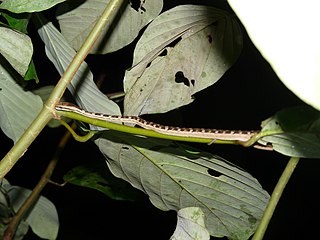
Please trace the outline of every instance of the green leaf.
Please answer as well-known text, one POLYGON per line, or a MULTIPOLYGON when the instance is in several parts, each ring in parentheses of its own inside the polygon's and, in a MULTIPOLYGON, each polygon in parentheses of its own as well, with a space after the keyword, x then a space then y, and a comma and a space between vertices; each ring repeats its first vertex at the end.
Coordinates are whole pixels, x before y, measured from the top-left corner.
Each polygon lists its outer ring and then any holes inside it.
POLYGON ((27 33, 27 28, 31 15, 32 14, 21 14, 5 13, 1 13, 2 16, 7 20, 9 25, 16 30, 17 30, 23 33, 27 33))
MULTIPOLYGON (((117 104, 107 98, 97 87, 93 81, 93 76, 86 63, 83 62, 73 78, 72 83, 68 85, 68 89, 74 97, 78 105, 84 109, 93 112, 99 112, 114 115, 121 115, 120 109, 117 104)), ((61 76, 70 63, 76 53, 70 46, 58 30, 49 22, 39 15, 37 15, 35 19, 37 22, 38 32, 43 42, 44 42, 47 56, 54 65, 61 76)), ((96 127, 91 126, 91 129, 100 129, 96 127)))
MULTIPOLYGON (((38 200, 25 220, 30 226, 35 234, 42 238, 47 239, 56 239, 58 232, 59 228, 59 224, 58 215, 55 207, 51 201, 41 195, 38 200)), ((12 186, 8 191, 8 195, 13 208, 15 212, 17 212, 27 197, 31 194, 31 190, 24 188, 16 186, 12 186)))
POLYGON ((319 1, 311 1, 305 2, 285 0, 287 1, 270 0, 260 1, 248 1, 228 0, 231 6, 245 27, 251 39, 263 56, 268 61, 283 83, 300 98, 307 103, 319 110, 320 110, 320 46, 319 21, 320 23, 319 6, 319 1))
POLYGON ((285 109, 278 112, 271 118, 264 121, 262 131, 276 131, 284 133, 269 136, 262 138, 259 142, 262 144, 272 143, 273 149, 287 156, 309 158, 320 158, 320 112, 308 106, 298 106, 291 108, 285 109))
POLYGON ((178 211, 178 221, 176 229, 173 235, 170 239, 171 240, 208 240, 210 239, 210 235, 208 231, 205 227, 204 221, 204 217, 205 217, 203 212, 200 208, 196 207, 187 207, 189 208, 184 208, 178 211))
POLYGON ((66 1, 67 0, 4 0, 0 5, 0 9, 5 9, 11 12, 16 13, 20 13, 29 12, 29 13, 42 11, 50 8, 54 6, 59 3, 66 1))
MULTIPOLYGON (((136 9, 133 7, 131 3, 124 7, 120 17, 116 19, 116 23, 113 27, 112 31, 107 32, 104 30, 90 53, 103 54, 113 52, 122 48, 132 42, 138 35, 140 30, 160 13, 163 4, 163 0, 150 0, 146 1, 140 1, 141 6, 136 9)), ((59 6, 57 17, 61 28, 61 32, 72 47, 76 50, 80 48, 89 33, 106 6, 111 1, 101 0, 88 0, 80 4, 77 2, 71 2, 69 1, 59 6)))
POLYGON ((72 184, 97 190, 101 192, 111 198, 117 200, 122 200, 133 201, 137 199, 138 195, 137 191, 133 190, 133 189, 129 184, 122 180, 113 176, 108 170, 106 165, 102 165, 97 163, 95 164, 89 164, 76 167, 71 170, 64 176, 64 180, 72 184))
POLYGON ((130 136, 117 133, 117 137, 111 137, 111 134, 105 135, 109 140, 101 138, 95 141, 101 152, 105 155, 109 168, 114 175, 128 181, 135 187, 148 194, 151 202, 157 207, 163 210, 179 210, 186 207, 200 207, 205 215, 206 226, 211 235, 218 237, 226 236, 231 239, 247 239, 255 230, 262 216, 269 198, 268 193, 262 189, 258 181, 248 173, 218 157, 198 150, 198 154, 186 150, 187 146, 179 147, 168 141, 163 141, 130 136))
POLYGON ((25 34, 19 32, 5 27, 0 27, 0 52, 18 73, 22 76, 24 76, 27 70, 31 60, 33 52, 33 48, 32 43, 30 37, 25 34))
POLYGON ((31 62, 26 73, 24 77, 25 80, 35 80, 36 83, 39 83, 39 81, 35 67, 34 63, 33 62, 32 60, 31 62))
POLYGON ((241 30, 235 18, 230 14, 226 12, 212 7, 191 5, 181 5, 163 13, 159 16, 149 25, 136 46, 134 53, 133 67, 125 73, 124 88, 126 93, 125 97, 124 112, 125 115, 137 115, 166 112, 190 103, 193 101, 193 95, 218 81, 225 72, 229 69, 239 56, 242 48, 242 35, 241 30))
POLYGON ((40 97, 35 95, 31 92, 23 90, 16 82, 11 74, 0 64, 0 125, 3 132, 10 138, 15 142, 16 142, 25 131, 30 124, 35 118, 40 111, 42 107, 42 102, 40 97))

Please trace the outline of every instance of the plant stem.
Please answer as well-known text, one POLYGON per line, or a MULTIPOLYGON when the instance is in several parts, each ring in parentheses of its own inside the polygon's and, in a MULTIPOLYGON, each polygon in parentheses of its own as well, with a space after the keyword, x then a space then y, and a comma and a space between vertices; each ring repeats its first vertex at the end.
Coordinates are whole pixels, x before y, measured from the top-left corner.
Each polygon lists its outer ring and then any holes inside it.
MULTIPOLYGON (((55 105, 58 103, 70 82, 87 55, 108 21, 112 20, 122 5, 125 0, 112 0, 106 7, 104 11, 87 38, 64 73, 39 114, 20 138, 6 155, 0 162, 0 179, 4 177, 11 169, 15 164, 23 155, 27 150, 27 149, 42 130, 55 113, 54 110, 55 105)), ((41 21, 40 16, 37 20, 41 21)))
POLYGON ((263 216, 259 225, 252 239, 253 240, 259 240, 263 239, 263 237, 270 221, 276 207, 277 203, 278 203, 281 196, 285 187, 289 180, 294 170, 298 163, 300 158, 295 157, 291 157, 289 161, 278 182, 272 194, 263 216))
POLYGON ((61 140, 53 157, 49 163, 44 173, 40 179, 38 183, 31 193, 19 209, 17 213, 15 215, 11 220, 4 233, 3 238, 5 240, 9 240, 13 239, 14 234, 20 222, 27 212, 29 212, 31 207, 33 207, 35 203, 39 198, 39 196, 42 190, 50 180, 52 174, 61 155, 62 151, 67 143, 71 136, 71 134, 68 130, 61 140))

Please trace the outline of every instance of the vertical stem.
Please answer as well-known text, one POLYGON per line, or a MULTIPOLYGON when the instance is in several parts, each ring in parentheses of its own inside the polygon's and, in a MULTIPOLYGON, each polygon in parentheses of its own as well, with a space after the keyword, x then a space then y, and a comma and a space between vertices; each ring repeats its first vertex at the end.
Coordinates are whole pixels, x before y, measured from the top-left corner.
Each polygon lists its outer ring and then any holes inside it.
POLYGON ((53 157, 49 163, 44 173, 40 179, 38 183, 31 193, 27 198, 14 216, 11 220, 5 231, 3 235, 3 239, 5 240, 9 240, 13 239, 13 237, 19 224, 27 212, 33 207, 35 203, 39 198, 40 194, 42 190, 46 185, 49 181, 58 161, 60 158, 62 151, 67 143, 71 136, 71 133, 68 131, 61 140, 53 157))
POLYGON ((34 140, 39 134, 46 125, 51 118, 54 113, 54 107, 59 101, 64 92, 83 61, 96 41, 106 23, 114 18, 117 12, 123 4, 124 0, 112 0, 106 7, 104 11, 92 30, 86 40, 81 47, 68 67, 58 83, 47 101, 44 105, 41 111, 37 117, 11 149, 1 161, 0 164, 0 179, 4 177, 11 169, 15 164, 23 155, 34 140))
POLYGON ((253 240, 259 240, 263 239, 263 237, 270 221, 276 207, 277 203, 278 203, 281 196, 285 187, 289 180, 294 170, 298 163, 300 158, 295 157, 291 157, 289 161, 277 184, 272 194, 263 216, 259 225, 252 239, 253 240))

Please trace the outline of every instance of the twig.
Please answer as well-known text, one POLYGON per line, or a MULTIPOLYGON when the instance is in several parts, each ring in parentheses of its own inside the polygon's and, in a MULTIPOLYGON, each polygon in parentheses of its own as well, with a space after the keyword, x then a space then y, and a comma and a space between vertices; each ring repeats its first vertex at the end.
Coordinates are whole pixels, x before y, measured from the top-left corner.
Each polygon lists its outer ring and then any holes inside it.
POLYGON ((12 239, 19 224, 22 219, 29 210, 31 208, 32 208, 38 199, 40 194, 42 190, 50 180, 52 174, 61 155, 62 151, 65 147, 65 146, 72 135, 69 131, 67 131, 60 141, 57 147, 57 149, 53 157, 49 163, 44 173, 30 195, 28 197, 15 215, 11 220, 6 229, 4 233, 3 239, 6 240, 10 240, 12 239))
POLYGON ((278 203, 281 196, 285 187, 289 180, 294 170, 298 163, 300 158, 295 157, 291 157, 289 161, 278 182, 272 194, 261 221, 252 239, 253 240, 259 240, 263 239, 263 237, 270 221, 277 204, 278 203))
MULTIPOLYGON (((59 102, 65 90, 75 74, 99 36, 107 22, 112 21, 121 7, 125 0, 111 0, 100 17, 87 38, 81 47, 64 73, 37 117, 31 124, 25 132, 6 155, 0 162, 0 179, 4 177, 11 169, 14 165, 23 155, 27 150, 30 145, 50 120, 54 114, 54 109, 55 105, 59 102)), ((106 27, 110 27, 110 23, 109 25, 106 27)))

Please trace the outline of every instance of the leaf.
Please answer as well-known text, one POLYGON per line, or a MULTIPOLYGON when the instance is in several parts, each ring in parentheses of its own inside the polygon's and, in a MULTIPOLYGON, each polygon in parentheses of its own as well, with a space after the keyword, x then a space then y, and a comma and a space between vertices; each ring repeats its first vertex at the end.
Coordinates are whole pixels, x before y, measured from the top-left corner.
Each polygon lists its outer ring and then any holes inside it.
POLYGON ((206 228, 205 229, 204 218, 204 214, 203 212, 200 208, 196 207, 187 207, 189 208, 184 208, 178 211, 178 221, 176 229, 173 235, 170 239, 173 240, 208 240, 210 239, 210 235, 206 228))
POLYGON ((279 111, 271 118, 264 121, 262 131, 283 131, 283 133, 269 136, 262 138, 259 142, 265 145, 268 143, 273 145, 273 149, 287 156, 309 158, 320 158, 320 112, 308 106, 298 106, 279 111))
POLYGON ((163 13, 152 22, 148 27, 137 44, 134 53, 133 67, 125 73, 124 86, 126 94, 125 98, 124 111, 125 115, 139 115, 153 113, 160 113, 168 111, 187 104, 193 101, 193 95, 218 81, 221 77, 232 65, 239 56, 242 46, 242 36, 240 28, 233 16, 226 12, 218 9, 206 6, 186 5, 181 5, 163 13))
POLYGON ((22 76, 24 76, 27 70, 30 63, 33 52, 33 48, 32 43, 30 37, 25 34, 16 31, 5 27, 0 27, 0 52, 17 72, 22 76))
MULTIPOLYGON (((6 230, 8 226, 8 224, 11 220, 14 213, 11 205, 10 204, 10 200, 6 190, 10 190, 11 186, 9 182, 6 179, 2 178, 0 184, 0 234, 0 238, 4 240, 4 233, 6 230)), ((14 240, 22 240, 25 235, 27 234, 29 227, 28 223, 26 221, 22 220, 19 224, 17 230, 15 231, 14 240)))
MULTIPOLYGON (((24 239, 25 235, 26 235, 29 229, 29 227, 28 223, 25 222, 27 221, 21 221, 18 226, 17 231, 16 229, 15 234, 13 240, 20 240, 24 239)), ((0 226, 0 238, 3 239, 4 239, 3 235, 7 228, 7 224, 3 224, 1 221, 0 226)), ((9 220, 10 219, 7 219, 7 223, 9 220)))
POLYGON ((1 13, 1 17, 2 16, 7 20, 9 25, 14 29, 19 31, 23 33, 27 33, 27 27, 31 16, 32 15, 28 13, 24 14, 19 14, 5 13, 1 13))
POLYGON ((29 80, 35 80, 36 83, 39 83, 39 81, 35 67, 34 63, 33 62, 32 60, 31 62, 26 73, 24 77, 24 79, 28 81, 29 80))
POLYGON ((248 1, 228 0, 231 6, 245 27, 252 41, 265 58, 270 64, 281 80, 286 86, 305 102, 320 110, 320 67, 320 35, 318 30, 320 19, 320 15, 318 14, 319 4, 317 1, 312 1, 304 2, 285 0, 287 1, 248 1))
POLYGON ((42 102, 40 97, 35 95, 31 92, 23 90, 15 81, 10 73, 4 67, 0 65, 0 125, 3 132, 10 138, 15 142, 16 142, 35 118, 40 111, 42 107, 42 102))
POLYGON ((5 9, 9 11, 14 13, 18 13, 29 12, 29 13, 42 11, 50 8, 54 6, 59 3, 66 1, 67 0, 4 0, 0 5, 0 9, 5 9))
MULTIPOLYGON (((57 235, 59 226, 58 217, 56 210, 54 206, 49 200, 42 196, 38 200, 31 210, 26 218, 21 221, 15 234, 14 239, 22 239, 27 232, 29 224, 33 231, 39 236, 46 239, 55 239, 57 235)), ((7 207, 11 217, 14 212, 17 212, 23 203, 30 194, 31 190, 17 186, 11 186, 9 182, 5 179, 2 179, 1 184, 1 193, 0 191, 1 199, 5 200, 0 202, 2 207, 6 206, 7 207)), ((1 235, 5 229, 3 229, 1 224, 0 229, 1 235)), ((8 220, 4 222, 8 222, 8 220)))
POLYGON ((257 180, 246 172, 218 157, 205 152, 193 153, 175 145, 170 142, 123 135, 117 133, 117 138, 107 134, 109 140, 101 138, 95 141, 100 150, 106 157, 108 166, 114 175, 129 182, 135 187, 148 194, 151 202, 161 210, 179 210, 186 207, 200 207, 205 215, 206 225, 211 235, 218 237, 226 236, 231 239, 247 239, 255 230, 261 218, 269 198, 268 193, 263 190, 257 180))
MULTIPOLYGON (((120 110, 117 104, 107 98, 97 87, 93 81, 93 76, 86 63, 83 62, 68 87, 68 89, 75 98, 76 101, 79 106, 84 109, 93 112, 99 112, 114 115, 121 115, 120 110)), ((70 63, 76 53, 68 44, 64 38, 52 24, 39 15, 38 14, 37 23, 39 27, 38 32, 42 40, 45 44, 46 53, 51 62, 52 62, 60 74, 61 76, 70 63)), ((100 129, 97 127, 91 126, 91 129, 100 129)))
POLYGON ((12 216, 12 210, 9 205, 9 200, 6 194, 6 191, 4 186, 8 186, 9 182, 5 179, 1 179, 0 184, 0 225, 0 235, 2 238, 6 226, 12 216))
POLYGON ((71 170, 64 176, 64 180, 72 184, 97 190, 101 192, 111 198, 117 200, 124 200, 131 201, 136 200, 138 195, 136 191, 135 191, 125 182, 115 177, 110 173, 105 165, 94 163, 96 164, 89 164, 76 167, 71 170))
MULTIPOLYGON (((35 234, 42 238, 47 239, 56 239, 58 232, 59 228, 59 224, 58 215, 55 206, 46 197, 40 196, 38 200, 27 217, 26 216, 26 221, 30 226, 35 234)), ((31 190, 24 188, 16 186, 12 186, 8 191, 8 195, 12 204, 13 209, 17 212, 19 208, 20 208, 22 204, 30 194, 31 190)))
MULTIPOLYGON (((2 16, 7 20, 9 25, 14 29, 22 33, 27 33, 27 28, 31 15, 32 14, 14 14, 10 13, 10 14, 1 13, 2 16)), ((23 74, 20 75, 24 76, 24 80, 29 80, 33 79, 38 83, 40 82, 39 81, 34 64, 32 60, 30 61, 32 54, 33 48, 31 44, 31 55, 26 58, 26 63, 24 63, 28 66, 24 66, 24 68, 28 67, 26 71, 22 71, 23 74)), ((16 54, 14 54, 13 58, 16 58, 16 54)), ((30 39, 29 42, 31 43, 30 39)), ((10 56, 9 59, 11 58, 10 56)))
MULTIPOLYGON (((97 54, 106 54, 120 49, 132 42, 138 35, 140 30, 155 17, 159 14, 162 8, 163 2, 162 0, 150 0, 146 1, 135 1, 140 3, 140 6, 132 6, 134 1, 126 2, 127 6, 123 6, 121 13, 118 14, 122 16, 115 19, 116 23, 112 26, 112 30, 108 32, 104 29, 90 53, 97 54)), ((101 0, 87 0, 81 4, 74 2, 75 3, 69 1, 59 6, 57 16, 62 33, 68 42, 75 50, 79 50, 79 49, 85 40, 105 8, 111 1, 101 0)))

